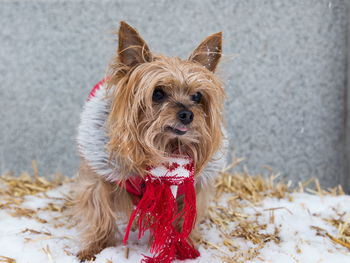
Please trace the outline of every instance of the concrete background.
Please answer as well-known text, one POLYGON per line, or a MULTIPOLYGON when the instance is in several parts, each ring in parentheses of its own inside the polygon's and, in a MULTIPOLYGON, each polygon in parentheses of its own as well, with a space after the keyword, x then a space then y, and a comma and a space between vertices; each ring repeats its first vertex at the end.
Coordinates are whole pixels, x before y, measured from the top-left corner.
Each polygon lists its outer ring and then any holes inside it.
POLYGON ((186 58, 205 36, 218 31, 224 31, 224 57, 220 73, 225 80, 228 99, 226 106, 226 116, 232 149, 238 157, 246 157, 245 165, 253 172, 261 171, 265 164, 295 181, 313 176, 320 178, 324 185, 333 185, 341 183, 349 189, 346 142, 347 113, 347 44, 349 13, 346 0, 301 0, 275 1, 247 0, 137 1, 133 0, 103 1, 0 1, 0 172, 11 170, 17 172, 31 169, 31 160, 36 159, 43 174, 49 174, 59 171, 67 175, 73 175, 78 163, 74 139, 81 109, 91 87, 102 78, 116 46, 115 36, 111 32, 118 27, 120 20, 125 20, 137 28, 153 50, 159 53, 186 58))

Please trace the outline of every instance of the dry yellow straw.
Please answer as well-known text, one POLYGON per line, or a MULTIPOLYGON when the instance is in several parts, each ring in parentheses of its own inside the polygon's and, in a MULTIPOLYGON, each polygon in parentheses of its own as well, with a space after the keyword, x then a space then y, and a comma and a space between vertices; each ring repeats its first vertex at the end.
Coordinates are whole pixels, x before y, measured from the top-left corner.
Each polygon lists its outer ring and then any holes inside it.
MULTIPOLYGON (((207 224, 221 231, 222 243, 216 245, 203 239, 201 243, 204 247, 214 249, 218 251, 223 262, 240 263, 259 257, 260 250, 269 242, 280 243, 280 229, 276 226, 272 232, 266 233, 267 225, 259 223, 259 218, 263 214, 248 215, 244 213, 243 209, 248 206, 253 208, 268 197, 281 199, 286 198, 292 201, 292 191, 287 183, 280 181, 278 175, 272 174, 267 177, 262 175, 252 176, 245 172, 231 172, 244 159, 237 159, 228 167, 221 172, 216 184, 217 191, 215 201, 209 209, 209 220, 207 224), (238 238, 251 241, 254 247, 247 249, 243 249, 233 241, 238 238), (226 206, 220 206, 219 201, 225 193, 227 200, 226 206), (236 228, 232 231, 227 227, 230 223, 234 223, 236 228)), ((44 224, 50 223, 57 227, 72 227, 65 215, 54 218, 48 222, 39 217, 37 213, 44 210, 61 213, 66 210, 68 204, 55 199, 44 208, 39 211, 26 208, 21 206, 27 195, 40 195, 44 198, 48 198, 46 192, 65 183, 69 179, 59 175, 50 180, 40 176, 37 164, 33 160, 33 176, 23 172, 18 178, 9 174, 0 175, 0 208, 6 209, 11 216, 18 217, 30 217, 44 224)), ((332 236, 324 230, 316 228, 317 234, 322 235, 339 244, 350 249, 350 227, 348 222, 341 217, 337 219, 327 219, 327 222, 337 227, 338 231, 337 237, 332 236)), ((340 186, 330 189, 322 189, 317 179, 311 179, 304 183, 299 183, 299 188, 293 191, 302 192, 307 191, 319 195, 330 195, 335 196, 345 194, 340 186), (314 189, 309 188, 314 184, 314 189)), ((38 239, 49 238, 54 238, 51 233, 38 231, 34 229, 26 229, 21 233, 29 233, 42 236, 38 239)), ((290 213, 284 206, 263 210, 270 214, 270 223, 274 223, 274 214, 276 210, 283 209, 290 213)), ((16 259, 0 256, 0 262, 15 263, 16 259)), ((42 249, 47 254, 49 263, 53 261, 49 246, 42 249)), ((129 250, 125 249, 125 258, 129 257, 129 250)), ((71 253, 64 248, 66 255, 71 253)))

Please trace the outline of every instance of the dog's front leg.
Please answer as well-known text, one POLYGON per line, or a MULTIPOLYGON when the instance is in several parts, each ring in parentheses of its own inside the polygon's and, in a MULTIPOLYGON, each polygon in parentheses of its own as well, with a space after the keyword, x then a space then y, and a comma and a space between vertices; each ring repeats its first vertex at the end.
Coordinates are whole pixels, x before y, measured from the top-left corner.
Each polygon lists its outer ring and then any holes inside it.
MULTIPOLYGON (((195 224, 193 229, 191 233, 190 234, 190 239, 196 244, 198 244, 202 239, 202 234, 199 228, 200 223, 205 220, 208 216, 208 211, 210 202, 214 196, 215 189, 214 184, 207 184, 203 185, 199 182, 196 186, 196 208, 197 214, 195 224)), ((179 211, 182 211, 184 207, 184 200, 183 196, 181 196, 177 198, 177 199, 179 211)), ((177 226, 178 230, 181 231, 182 229, 183 222, 183 218, 182 218, 177 226)))
POLYGON ((116 219, 119 214, 123 215, 132 209, 132 204, 128 195, 124 189, 118 187, 116 183, 112 183, 108 182, 103 178, 92 171, 84 162, 80 167, 77 190, 75 188, 76 194, 73 200, 74 206, 73 205, 74 217, 77 219, 80 232, 81 250, 78 254, 79 259, 84 260, 94 259, 96 254, 105 248, 111 246, 115 246, 117 242, 116 238, 117 232, 116 219))

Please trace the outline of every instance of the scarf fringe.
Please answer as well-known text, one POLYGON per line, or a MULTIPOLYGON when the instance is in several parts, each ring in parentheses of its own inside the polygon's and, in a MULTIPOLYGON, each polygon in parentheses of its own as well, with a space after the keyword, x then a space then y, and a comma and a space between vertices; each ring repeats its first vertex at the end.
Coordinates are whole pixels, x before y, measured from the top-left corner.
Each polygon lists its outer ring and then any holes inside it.
POLYGON ((138 217, 137 222, 139 230, 138 239, 144 235, 145 231, 149 230, 153 239, 150 251, 154 256, 152 257, 144 256, 141 262, 148 263, 170 263, 175 259, 184 260, 197 258, 200 254, 189 238, 189 236, 194 226, 196 218, 196 197, 193 177, 188 177, 181 181, 181 186, 183 187, 184 203, 184 209, 178 212, 178 207, 176 199, 173 195, 170 186, 179 184, 178 180, 170 178, 163 180, 148 175, 145 180, 146 186, 146 190, 142 198, 131 215, 126 230, 123 242, 126 245, 132 224, 136 217, 138 217), (183 224, 180 226, 181 219, 183 219, 183 224))

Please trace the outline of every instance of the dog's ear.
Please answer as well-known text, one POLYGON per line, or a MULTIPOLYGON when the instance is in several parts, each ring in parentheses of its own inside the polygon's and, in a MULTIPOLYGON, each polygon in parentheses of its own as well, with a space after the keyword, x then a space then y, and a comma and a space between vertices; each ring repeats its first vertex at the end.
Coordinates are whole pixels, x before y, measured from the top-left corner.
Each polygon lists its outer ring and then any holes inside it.
POLYGON ((194 50, 189 59, 191 61, 198 62, 209 70, 214 72, 216 68, 221 57, 222 49, 222 32, 218 32, 210 36, 203 40, 201 44, 194 50))
POLYGON ((151 61, 151 53, 147 45, 136 30, 125 22, 121 20, 118 36, 119 38, 118 55, 120 62, 126 65, 131 67, 138 64, 151 61))

